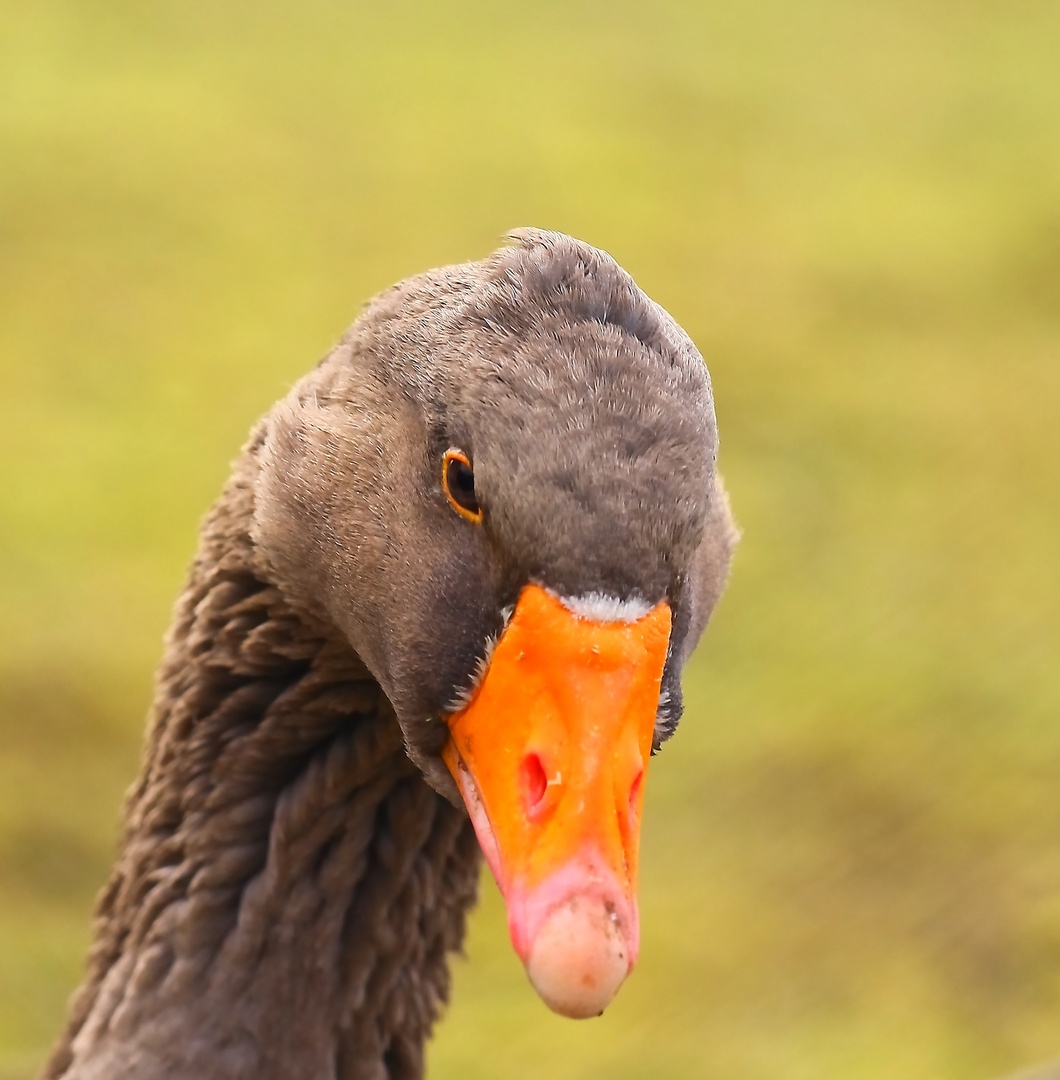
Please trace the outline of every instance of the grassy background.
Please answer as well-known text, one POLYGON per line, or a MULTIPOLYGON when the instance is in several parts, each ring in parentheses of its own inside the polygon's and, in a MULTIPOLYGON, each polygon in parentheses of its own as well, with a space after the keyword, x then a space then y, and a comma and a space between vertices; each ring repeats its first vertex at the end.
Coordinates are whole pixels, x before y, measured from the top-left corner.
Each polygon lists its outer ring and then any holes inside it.
POLYGON ((603 1020, 578 1025, 552 1018, 533 996, 507 943, 498 897, 488 888, 431 1057, 433 1077, 973 1080, 1060 1052, 1060 558, 1060 77, 1060 8, 1051 0, 804 0, 485 3, 234 0, 0 0, 0 922, 0 1079, 27 1080, 57 1031, 87 943, 87 912, 111 858, 118 803, 134 774, 153 664, 198 526, 251 422, 336 338, 364 299, 409 272, 487 253, 507 228, 528 223, 568 231, 611 251, 694 336, 714 373, 726 474, 745 536, 729 593, 689 674, 687 718, 649 778, 643 862, 643 948, 640 969, 603 1020))

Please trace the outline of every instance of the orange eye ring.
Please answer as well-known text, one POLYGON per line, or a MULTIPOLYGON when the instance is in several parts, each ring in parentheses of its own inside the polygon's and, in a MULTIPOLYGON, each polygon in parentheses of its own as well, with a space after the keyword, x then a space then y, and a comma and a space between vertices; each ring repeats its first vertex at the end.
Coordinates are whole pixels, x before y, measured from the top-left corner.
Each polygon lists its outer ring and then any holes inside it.
POLYGON ((444 453, 442 465, 442 488, 451 506, 460 516, 473 523, 481 523, 483 516, 483 512, 475 494, 473 469, 469 458, 461 449, 451 448, 444 453))

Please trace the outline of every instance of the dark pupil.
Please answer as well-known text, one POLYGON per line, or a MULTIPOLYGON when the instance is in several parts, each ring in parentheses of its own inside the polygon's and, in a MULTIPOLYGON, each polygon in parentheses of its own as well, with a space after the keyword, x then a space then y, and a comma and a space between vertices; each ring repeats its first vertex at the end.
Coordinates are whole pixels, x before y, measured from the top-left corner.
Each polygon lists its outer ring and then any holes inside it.
POLYGON ((451 459, 448 468, 448 479, 450 492, 455 501, 470 511, 478 511, 478 504, 475 496, 474 475, 470 467, 458 459, 451 459))

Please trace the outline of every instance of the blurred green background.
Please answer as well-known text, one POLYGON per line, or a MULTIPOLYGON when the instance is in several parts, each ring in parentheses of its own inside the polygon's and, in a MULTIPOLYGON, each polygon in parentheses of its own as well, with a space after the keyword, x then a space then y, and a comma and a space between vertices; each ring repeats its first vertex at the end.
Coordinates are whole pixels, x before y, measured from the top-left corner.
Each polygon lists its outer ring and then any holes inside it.
POLYGON ((153 663, 202 518, 253 420, 323 353, 371 294, 421 268, 484 256, 510 227, 530 224, 567 231, 608 250, 691 332, 713 371, 727 481, 745 534, 729 591, 687 678, 687 717, 649 777, 643 859, 642 964, 604 1019, 579 1025, 550 1016, 525 983, 489 884, 430 1057, 433 1077, 974 1080, 1060 1053, 1060 544, 1060 6, 1053 0, 586 2, 470 2, 3 0, 0 12, 0 1080, 28 1080, 57 1033, 87 945, 89 908, 111 860, 121 796, 135 774, 153 663))

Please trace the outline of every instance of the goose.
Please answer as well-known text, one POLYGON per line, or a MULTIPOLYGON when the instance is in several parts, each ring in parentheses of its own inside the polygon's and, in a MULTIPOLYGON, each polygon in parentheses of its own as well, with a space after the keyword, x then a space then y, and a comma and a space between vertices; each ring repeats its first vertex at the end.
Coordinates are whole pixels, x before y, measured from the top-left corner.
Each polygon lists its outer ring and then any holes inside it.
POLYGON ((606 253, 560 233, 522 229, 487 259, 412 276, 376 297, 330 353, 257 424, 209 516, 164 644, 139 777, 127 796, 117 862, 97 902, 87 968, 44 1080, 279 1080, 415 1080, 423 1075, 425 1043, 450 994, 449 955, 461 946, 483 855, 504 894, 512 942, 538 995, 556 1012, 579 1019, 601 1013, 633 966, 638 951, 637 852, 646 767, 681 717, 681 671, 723 589, 737 534, 716 464, 716 422, 708 371, 689 337, 606 253))

